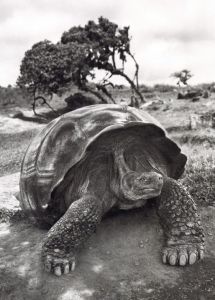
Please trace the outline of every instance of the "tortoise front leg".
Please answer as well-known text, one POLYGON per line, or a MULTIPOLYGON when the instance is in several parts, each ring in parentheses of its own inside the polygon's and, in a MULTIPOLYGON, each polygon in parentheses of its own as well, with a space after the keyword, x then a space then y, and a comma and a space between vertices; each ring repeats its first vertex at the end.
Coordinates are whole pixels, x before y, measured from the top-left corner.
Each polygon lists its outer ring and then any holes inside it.
POLYGON ((168 263, 171 265, 178 265, 183 266, 187 264, 192 264, 203 257, 204 251, 204 235, 197 209, 194 201, 186 190, 181 184, 174 180, 169 178, 165 178, 162 192, 157 204, 157 211, 163 227, 166 239, 166 244, 163 250, 163 263, 168 263))
POLYGON ((75 258, 78 247, 88 238, 89 238, 96 229, 97 225, 100 223, 103 213, 101 202, 97 198, 87 195, 72 203, 66 212, 53 227, 49 230, 48 234, 43 243, 42 250, 42 257, 45 267, 46 271, 53 272, 57 275, 66 274, 74 270, 75 266, 75 258))

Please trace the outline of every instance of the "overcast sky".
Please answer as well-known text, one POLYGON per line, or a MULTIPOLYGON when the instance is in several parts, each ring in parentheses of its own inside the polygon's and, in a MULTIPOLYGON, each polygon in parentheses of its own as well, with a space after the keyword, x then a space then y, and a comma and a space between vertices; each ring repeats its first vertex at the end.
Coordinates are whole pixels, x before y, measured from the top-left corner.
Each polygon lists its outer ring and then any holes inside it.
POLYGON ((63 32, 75 25, 84 25, 90 19, 96 20, 100 16, 106 17, 122 26, 129 25, 132 38, 131 47, 140 65, 140 81, 149 84, 165 82, 174 83, 173 79, 169 77, 172 72, 187 68, 195 75, 192 80, 193 83, 215 81, 215 0, 94 0, 0 0, 0 85, 5 86, 9 84, 15 84, 19 71, 20 63, 25 51, 29 49, 34 43, 46 39, 57 42, 63 32))

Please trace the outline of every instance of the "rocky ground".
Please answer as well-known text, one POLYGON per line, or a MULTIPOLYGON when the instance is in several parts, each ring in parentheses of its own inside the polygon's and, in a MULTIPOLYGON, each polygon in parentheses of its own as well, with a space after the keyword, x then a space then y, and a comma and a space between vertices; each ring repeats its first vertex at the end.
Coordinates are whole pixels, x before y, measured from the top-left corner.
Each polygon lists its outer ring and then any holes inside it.
POLYGON ((215 202, 215 176, 214 129, 208 128, 193 131, 189 129, 189 119, 190 113, 198 110, 209 111, 215 107, 215 102, 213 97, 207 100, 202 100, 196 104, 187 101, 175 100, 172 95, 158 95, 160 99, 165 98, 165 103, 158 104, 158 108, 149 107, 145 108, 158 119, 168 130, 172 137, 181 143, 183 150, 189 155, 188 168, 182 180, 188 187, 199 206, 206 235, 207 252, 204 260, 192 266, 182 268, 165 266, 161 262, 160 252, 163 241, 162 231, 153 208, 149 206, 141 209, 111 214, 106 216, 97 231, 85 245, 80 252, 78 264, 74 273, 59 278, 44 272, 40 262, 40 253, 41 241, 46 232, 35 227, 20 212, 19 203, 14 196, 18 193, 19 170, 22 157, 31 137, 35 135, 45 124, 9 118, 9 112, 1 116, 0 129, 0 170, 1 174, 0 187, 0 216, 3 220, 0 224, 0 235, 1 239, 0 252, 0 300, 19 299, 88 300, 136 300, 145 299, 164 300, 169 299, 209 300, 215 299, 215 277, 214 273, 215 265, 215 202))

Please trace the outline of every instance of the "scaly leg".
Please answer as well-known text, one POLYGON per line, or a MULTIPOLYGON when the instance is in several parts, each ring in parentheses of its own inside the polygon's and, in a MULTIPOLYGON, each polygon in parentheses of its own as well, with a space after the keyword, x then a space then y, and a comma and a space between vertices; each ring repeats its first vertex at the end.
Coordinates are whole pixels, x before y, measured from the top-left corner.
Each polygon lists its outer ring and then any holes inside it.
POLYGON ((59 220, 50 230, 48 234, 43 243, 42 250, 42 256, 46 271, 53 272, 57 275, 66 274, 74 270, 75 266, 75 258, 77 251, 78 247, 88 238, 89 238, 96 229, 97 225, 100 223, 103 213, 101 202, 96 198, 90 195, 86 195, 78 200, 72 203, 66 212, 59 220))
POLYGON ((204 235, 199 216, 194 201, 186 190, 181 184, 170 178, 164 178, 164 183, 161 195, 158 201, 157 210, 159 216, 163 227, 166 239, 166 245, 163 250, 163 263, 173 265, 178 265, 183 266, 187 264, 193 264, 199 259, 203 258, 204 252, 204 235))

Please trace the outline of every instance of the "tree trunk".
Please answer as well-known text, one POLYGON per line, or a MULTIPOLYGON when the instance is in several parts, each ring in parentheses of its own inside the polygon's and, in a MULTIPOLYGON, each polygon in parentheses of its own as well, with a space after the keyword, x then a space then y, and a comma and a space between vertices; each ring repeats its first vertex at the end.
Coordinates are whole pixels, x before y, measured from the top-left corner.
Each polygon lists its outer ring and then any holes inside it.
POLYGON ((119 70, 113 70, 112 73, 114 75, 119 75, 125 78, 129 83, 131 87, 139 97, 140 98, 142 103, 145 103, 145 100, 143 96, 132 80, 128 77, 125 73, 118 69, 119 70))
POLYGON ((42 99, 44 104, 46 104, 58 117, 59 115, 56 110, 55 111, 52 107, 46 100, 43 96, 35 96, 35 93, 34 95, 33 99, 34 98, 32 106, 33 111, 35 115, 39 116, 40 115, 36 113, 36 101, 40 100, 41 99, 42 99))
POLYGON ((97 97, 97 98, 101 100, 102 103, 107 104, 108 102, 100 93, 94 90, 89 87, 85 86, 80 86, 79 88, 82 90, 90 93, 97 97))

